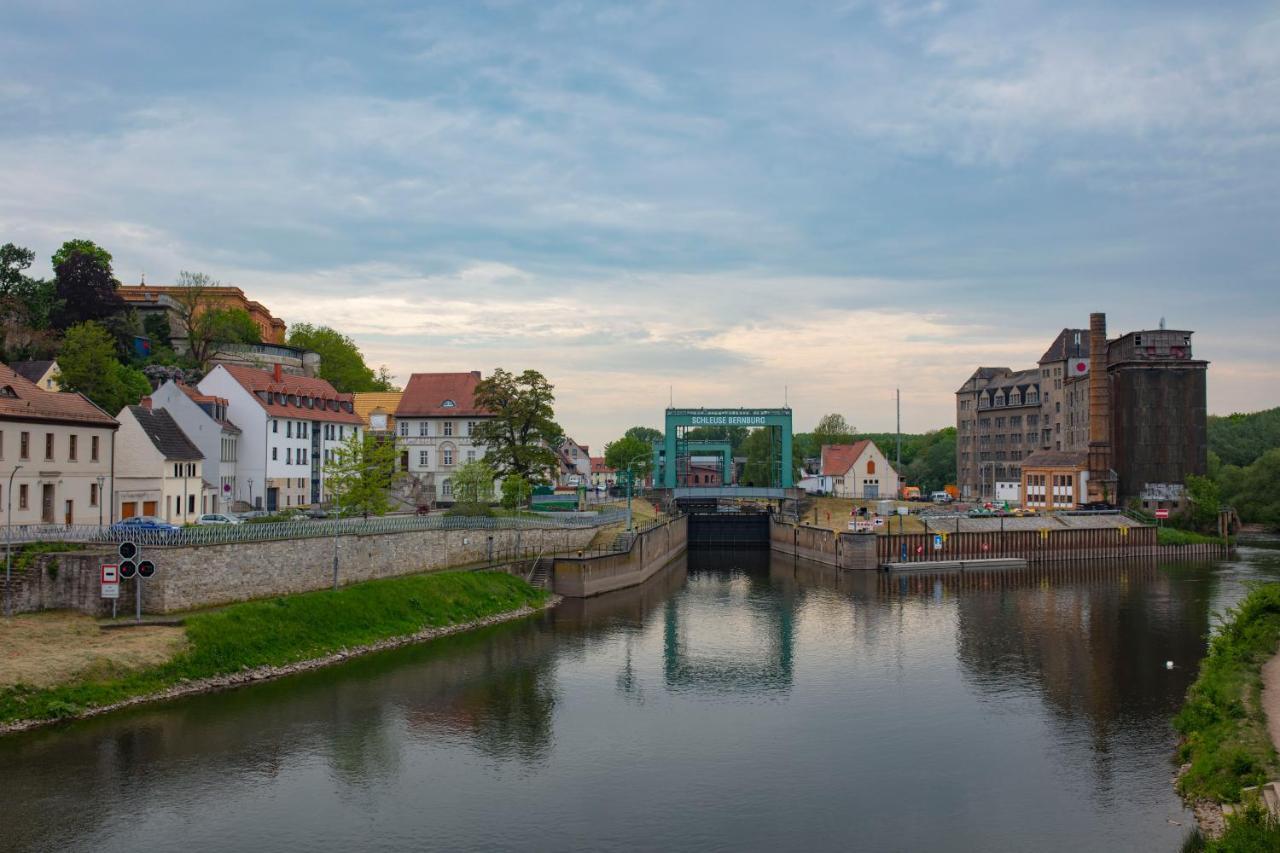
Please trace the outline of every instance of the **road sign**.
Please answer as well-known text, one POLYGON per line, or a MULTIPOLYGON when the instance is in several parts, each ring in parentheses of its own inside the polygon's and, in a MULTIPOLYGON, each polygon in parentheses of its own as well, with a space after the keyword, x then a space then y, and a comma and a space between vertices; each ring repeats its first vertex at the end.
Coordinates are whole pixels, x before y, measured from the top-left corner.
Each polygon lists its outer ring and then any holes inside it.
POLYGON ((124 560, 119 565, 119 576, 123 579, 130 579, 137 573, 138 565, 132 560, 124 560))
POLYGON ((909 514, 909 507, 897 507, 896 511, 899 516, 905 516, 909 514))
POLYGON ((1169 509, 1156 509, 1155 512, 1155 517, 1158 519, 1169 519, 1169 509))
POLYGON ((138 551, 137 545, 134 542, 125 540, 118 545, 118 553, 123 560, 131 560, 137 555, 138 551))
POLYGON ((101 583, 105 584, 110 583, 118 583, 119 577, 119 567, 115 564, 102 564, 100 568, 101 574, 101 583))
POLYGON ((100 585, 101 591, 101 598, 108 599, 118 599, 119 595, 120 587, 119 583, 103 583, 100 585))
POLYGON ((933 546, 934 550, 942 550, 944 541, 942 534, 935 534, 933 538, 933 546))
POLYGON ((149 578, 153 576, 155 572, 155 564, 150 559, 145 559, 138 563, 137 569, 138 573, 141 578, 149 578))

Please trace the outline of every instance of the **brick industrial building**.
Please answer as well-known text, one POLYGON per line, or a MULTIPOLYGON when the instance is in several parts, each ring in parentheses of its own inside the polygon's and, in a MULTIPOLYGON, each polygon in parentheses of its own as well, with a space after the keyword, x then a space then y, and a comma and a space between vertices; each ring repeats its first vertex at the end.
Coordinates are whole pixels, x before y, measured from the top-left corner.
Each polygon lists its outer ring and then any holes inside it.
POLYGON ((1063 328, 1033 368, 979 367, 957 392, 957 477, 962 499, 1026 501, 1027 488, 1022 469, 1034 470, 1032 491, 1040 505, 1140 499, 1149 508, 1177 504, 1187 474, 1204 474, 1207 468, 1206 393, 1207 361, 1193 359, 1190 331, 1161 329, 1130 332, 1108 341, 1104 314, 1092 314, 1089 329, 1063 328))

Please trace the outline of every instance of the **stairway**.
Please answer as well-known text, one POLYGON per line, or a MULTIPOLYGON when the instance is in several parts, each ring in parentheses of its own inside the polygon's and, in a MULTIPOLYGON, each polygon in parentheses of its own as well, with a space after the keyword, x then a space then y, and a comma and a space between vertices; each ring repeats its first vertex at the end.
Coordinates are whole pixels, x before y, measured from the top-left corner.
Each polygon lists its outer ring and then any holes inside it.
POLYGON ((534 587, 545 589, 551 589, 551 577, 552 561, 548 558, 539 557, 534 559, 529 573, 526 577, 527 582, 534 587))
MULTIPOLYGON (((1241 788, 1241 802, 1247 802, 1251 797, 1257 797, 1273 819, 1280 820, 1280 782, 1269 782, 1259 786, 1241 788)), ((1238 810, 1242 807, 1229 805, 1223 807, 1224 813, 1229 815, 1238 810)))
POLYGON ((617 535, 614 540, 611 547, 612 551, 624 552, 629 551, 634 540, 636 534, 623 532, 617 535))

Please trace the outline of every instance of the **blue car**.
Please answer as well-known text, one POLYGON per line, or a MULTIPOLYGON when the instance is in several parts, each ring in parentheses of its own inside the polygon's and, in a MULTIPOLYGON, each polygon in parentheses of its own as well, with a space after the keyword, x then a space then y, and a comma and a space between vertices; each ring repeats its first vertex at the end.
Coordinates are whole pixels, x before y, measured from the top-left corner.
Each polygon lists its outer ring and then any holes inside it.
POLYGON ((175 532, 180 528, 155 516, 135 516, 121 520, 111 526, 110 530, 114 533, 120 533, 124 534, 142 531, 175 532))

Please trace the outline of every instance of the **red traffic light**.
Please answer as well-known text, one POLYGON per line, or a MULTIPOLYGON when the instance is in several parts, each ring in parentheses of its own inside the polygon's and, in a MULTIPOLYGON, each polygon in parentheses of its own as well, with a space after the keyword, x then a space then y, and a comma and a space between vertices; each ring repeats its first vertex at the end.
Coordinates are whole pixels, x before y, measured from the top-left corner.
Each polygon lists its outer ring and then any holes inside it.
POLYGON ((150 560, 142 560, 137 567, 138 573, 141 578, 149 578, 153 576, 156 568, 154 562, 150 560))
POLYGON ((138 565, 132 560, 125 559, 119 565, 119 574, 121 578, 126 579, 132 578, 138 572, 138 565))

